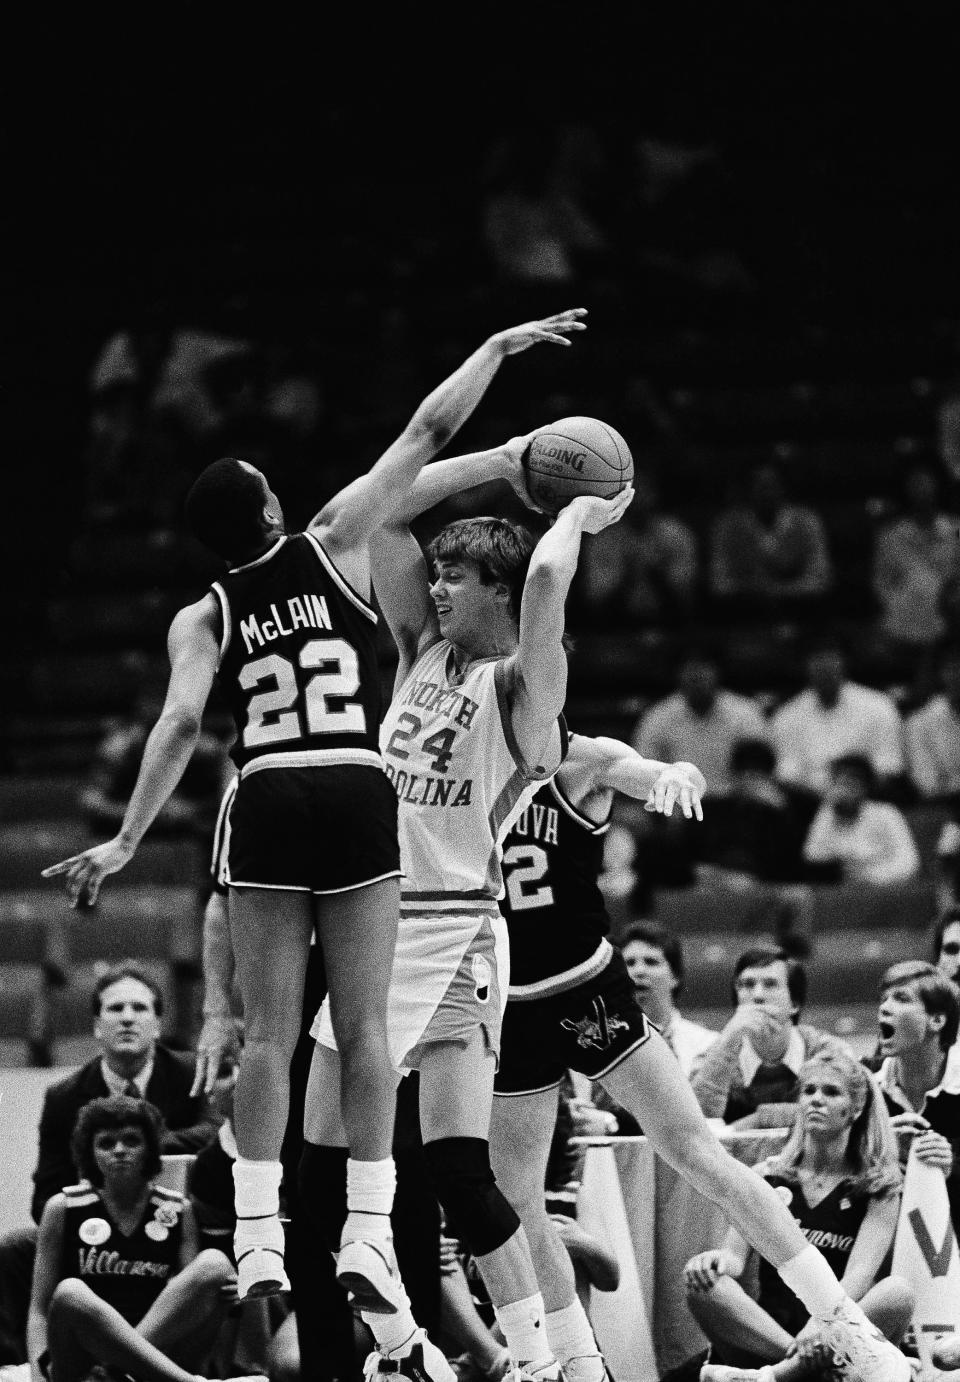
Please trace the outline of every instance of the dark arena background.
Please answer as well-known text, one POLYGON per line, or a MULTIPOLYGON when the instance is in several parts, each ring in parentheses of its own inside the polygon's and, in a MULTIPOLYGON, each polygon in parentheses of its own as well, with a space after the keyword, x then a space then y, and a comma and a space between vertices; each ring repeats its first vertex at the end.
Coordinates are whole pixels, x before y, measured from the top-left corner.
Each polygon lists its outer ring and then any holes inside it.
MULTIPOLYGON (((811 1020, 872 1048, 878 974, 895 959, 928 957, 933 919, 952 896, 960 836, 960 740, 946 746, 955 777, 918 774, 908 751, 910 719, 941 693, 942 653, 960 638, 960 557, 942 546, 899 603, 877 571, 889 527, 912 512, 910 476, 927 475, 938 515, 960 515, 960 236, 955 47, 945 6, 695 7, 670 13, 642 4, 620 32, 558 7, 431 31, 431 18, 341 38, 241 31, 242 60, 176 33, 188 11, 173 12, 154 52, 145 36, 86 63, 62 33, 46 68, 32 46, 7 125, 7 325, 3 653, 0 686, 0 1065, 67 1066, 91 1054, 89 990, 97 965, 123 954, 141 957, 166 986, 168 1035, 189 1047, 199 1028, 199 911, 227 726, 216 701, 182 819, 152 832, 123 878, 108 881, 98 914, 76 915, 39 869, 107 833, 111 806, 132 787, 138 718, 157 709, 170 616, 218 574, 179 523, 183 493, 206 462, 226 453, 261 464, 299 528, 342 483, 371 465, 429 389, 491 331, 569 307, 589 308, 589 329, 569 351, 535 350, 508 364, 447 454, 479 448, 574 413, 603 418, 629 441, 643 498, 620 526, 591 542, 568 605, 570 727, 638 742, 647 710, 674 694, 689 653, 714 664, 721 689, 751 702, 768 730, 778 709, 807 686, 807 651, 821 633, 840 637, 850 680, 890 695, 898 713, 903 764, 873 787, 906 818, 918 861, 893 883, 859 883, 804 864, 764 877, 758 819, 698 838, 734 788, 708 782, 704 827, 658 821, 619 802, 603 879, 616 937, 636 918, 654 919, 681 936, 686 959, 685 1010, 717 1025, 726 1018, 733 959, 754 941, 787 938, 808 965, 811 1020), (749 508, 759 472, 813 518, 827 566, 805 586, 803 540, 773 543, 768 584, 749 571, 749 508)), ((494 486, 425 516, 421 536, 464 513, 524 510, 494 486)), ((396 658, 384 633, 384 687, 396 658)))

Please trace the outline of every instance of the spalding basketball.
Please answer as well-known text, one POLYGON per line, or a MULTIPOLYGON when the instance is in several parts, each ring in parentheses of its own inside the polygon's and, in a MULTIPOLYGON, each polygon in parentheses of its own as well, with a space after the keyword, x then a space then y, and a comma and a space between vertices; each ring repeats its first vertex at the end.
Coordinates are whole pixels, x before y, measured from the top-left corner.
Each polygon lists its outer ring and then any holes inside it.
POLYGON ((562 419, 537 431, 524 453, 523 462, 527 488, 531 498, 545 512, 554 515, 571 500, 579 495, 593 495, 611 499, 631 483, 634 472, 632 457, 624 439, 616 430, 598 419, 585 416, 574 416, 562 419))

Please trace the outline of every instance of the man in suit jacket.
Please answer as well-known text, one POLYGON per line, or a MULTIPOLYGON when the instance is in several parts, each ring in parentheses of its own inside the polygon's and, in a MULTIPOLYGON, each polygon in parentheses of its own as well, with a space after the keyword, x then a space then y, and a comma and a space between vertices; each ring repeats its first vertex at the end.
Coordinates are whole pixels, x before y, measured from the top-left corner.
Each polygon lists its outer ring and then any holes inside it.
MULTIPOLYGON (((47 1088, 41 1115, 38 1158, 33 1177, 32 1218, 38 1222, 48 1198, 78 1178, 69 1147, 78 1111, 93 1098, 125 1093, 150 1100, 161 1112, 168 1130, 161 1149, 165 1153, 195 1153, 215 1138, 220 1121, 204 1095, 191 1097, 195 1056, 166 1047, 159 1040, 163 1004, 161 992, 152 978, 131 961, 110 967, 97 981, 93 994, 94 1034, 101 1052, 74 1073, 47 1088)), ((26 1361, 25 1332, 37 1231, 33 1224, 0 1237, 0 1363, 26 1361)))
POLYGON ((133 963, 122 963, 103 973, 93 991, 94 1034, 102 1053, 47 1090, 40 1119, 38 1158, 33 1178, 32 1216, 37 1223, 48 1199, 76 1178, 70 1154, 70 1140, 78 1111, 91 1099, 126 1093, 151 1101, 162 1113, 167 1130, 162 1147, 163 1153, 195 1153, 215 1138, 220 1121, 203 1095, 191 1097, 195 1060, 194 1054, 176 1051, 159 1043, 162 995, 153 980, 133 963))

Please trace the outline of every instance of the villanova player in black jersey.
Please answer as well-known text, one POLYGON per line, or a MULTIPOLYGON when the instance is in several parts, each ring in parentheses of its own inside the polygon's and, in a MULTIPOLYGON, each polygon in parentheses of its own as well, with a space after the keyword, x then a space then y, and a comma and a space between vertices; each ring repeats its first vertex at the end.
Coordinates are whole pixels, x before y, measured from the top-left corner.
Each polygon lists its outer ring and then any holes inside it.
POLYGON ((819 1321, 822 1334, 852 1361, 848 1376, 871 1382, 909 1378, 909 1365, 846 1294, 825 1258, 805 1239, 774 1189, 728 1154, 709 1127, 672 1051, 638 1008, 624 963, 603 936, 608 923, 595 885, 600 859, 596 836, 608 819, 615 791, 644 801, 649 809, 671 814, 677 803, 685 816, 702 818, 703 776, 694 765, 651 762, 618 740, 573 735, 567 757, 550 784, 538 791, 526 813, 525 833, 515 830, 504 839, 505 908, 511 945, 511 979, 490 1130, 490 1152, 497 1180, 525 1227, 545 1305, 548 1338, 568 1382, 600 1382, 605 1370, 590 1324, 578 1300, 570 1260, 544 1205, 544 1180, 557 1109, 558 1087, 565 1069, 572 1068, 600 1081, 617 1103, 633 1113, 658 1154, 702 1194, 718 1205, 819 1321))
POLYGON ((279 1217, 280 1152, 287 1117, 290 1061, 299 1032, 308 948, 314 929, 322 950, 342 1068, 341 1102, 348 1143, 348 1217, 337 1268, 341 1280, 372 1308, 394 1310, 388 1223, 395 1180, 392 1156, 394 1086, 386 1039, 387 990, 396 936, 400 875, 395 796, 379 757, 380 684, 370 592, 369 539, 404 499, 424 463, 438 452, 471 414, 505 358, 541 342, 569 345, 568 333, 583 329, 581 308, 494 334, 422 403, 405 429, 374 466, 325 504, 304 533, 287 535, 279 502, 261 471, 239 459, 217 460, 200 475, 186 499, 186 517, 193 534, 228 563, 228 573, 203 598, 176 614, 167 637, 171 671, 164 708, 150 735, 122 826, 115 838, 44 870, 44 877, 64 873, 71 905, 93 905, 104 877, 126 865, 188 764, 216 676, 236 720, 236 738, 231 754, 240 772, 229 843, 230 924, 245 1021, 245 1039, 235 1097, 238 1290, 241 1296, 288 1290, 279 1217))

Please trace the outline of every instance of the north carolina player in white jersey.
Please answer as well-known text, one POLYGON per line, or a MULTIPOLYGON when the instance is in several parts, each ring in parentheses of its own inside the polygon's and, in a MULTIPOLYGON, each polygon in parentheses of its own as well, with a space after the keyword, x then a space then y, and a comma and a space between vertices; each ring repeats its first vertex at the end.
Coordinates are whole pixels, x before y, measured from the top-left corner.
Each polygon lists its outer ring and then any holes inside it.
MULTIPOLYGON (((394 697, 381 729, 381 752, 397 792, 402 865, 401 916, 388 1007, 388 1033, 397 1069, 419 1071, 421 1123, 426 1160, 446 1218, 479 1263, 514 1365, 530 1374, 556 1376, 558 1370, 546 1339, 543 1307, 521 1222, 494 1182, 487 1140, 502 1017, 509 982, 506 931, 497 903, 502 887, 498 841, 541 783, 558 769, 566 746, 562 717, 567 677, 563 611, 585 533, 596 533, 619 520, 633 496, 629 488, 612 500, 581 496, 567 505, 537 545, 525 528, 499 518, 466 519, 444 528, 424 555, 405 523, 383 531, 373 545, 375 589, 400 652, 394 697)), ((405 520, 469 485, 501 475, 522 490, 520 457, 528 438, 518 438, 492 453, 431 465, 414 485, 405 520)), ((328 1152, 341 1138, 337 1107, 323 1092, 336 1089, 336 1056, 325 1010, 318 1021, 304 1165, 316 1167, 302 1182, 320 1186, 328 1152)), ((387 1369, 413 1377, 450 1378, 450 1370, 430 1341, 411 1344, 417 1326, 402 1298, 394 1316, 369 1319, 387 1369)))

